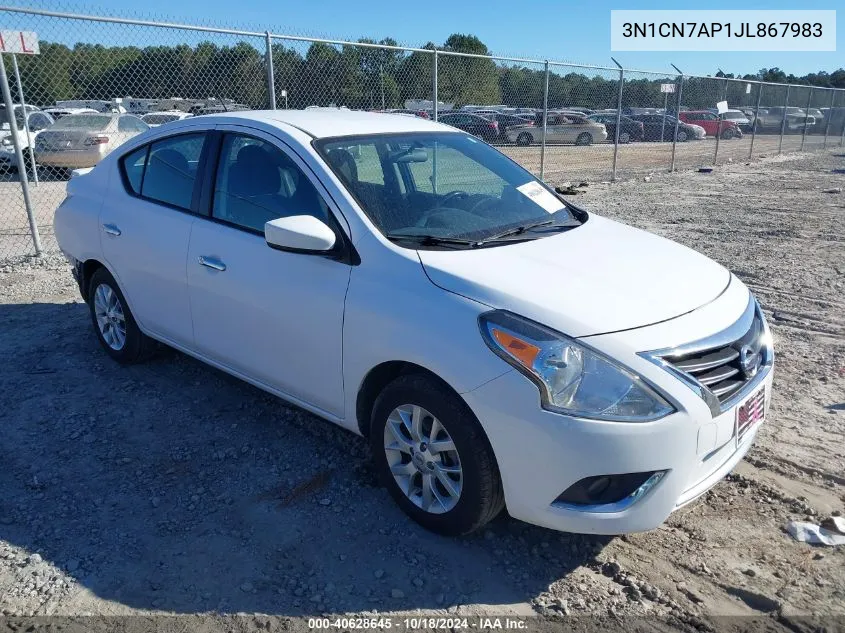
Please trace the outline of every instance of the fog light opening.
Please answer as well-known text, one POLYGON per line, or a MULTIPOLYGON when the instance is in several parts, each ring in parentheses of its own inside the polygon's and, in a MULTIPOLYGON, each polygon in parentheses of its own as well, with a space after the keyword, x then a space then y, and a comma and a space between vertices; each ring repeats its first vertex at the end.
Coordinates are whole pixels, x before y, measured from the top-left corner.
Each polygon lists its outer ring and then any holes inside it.
POLYGON ((585 478, 575 483, 555 499, 554 505, 585 511, 619 511, 631 505, 642 498, 660 482, 668 471, 667 470, 595 476, 585 478))

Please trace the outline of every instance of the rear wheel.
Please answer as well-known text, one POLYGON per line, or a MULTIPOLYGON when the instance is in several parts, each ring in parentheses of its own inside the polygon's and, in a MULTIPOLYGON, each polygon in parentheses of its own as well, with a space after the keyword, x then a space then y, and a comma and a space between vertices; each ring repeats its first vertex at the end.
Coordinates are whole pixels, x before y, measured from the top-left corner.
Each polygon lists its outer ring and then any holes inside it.
POLYGON ((370 427, 370 442, 377 472, 393 498, 403 511, 425 528, 444 535, 462 535, 476 530, 494 518, 504 506, 504 498, 498 470, 492 450, 479 424, 464 402, 453 392, 434 378, 423 374, 414 374, 399 377, 386 386, 375 402, 370 427))
POLYGON ((155 342, 140 331, 122 293, 113 277, 106 268, 100 268, 93 274, 88 287, 88 301, 93 324, 98 338, 105 351, 116 361, 123 364, 132 364, 146 359, 155 348, 155 342))
POLYGON ((579 134, 576 140, 576 145, 589 145, 593 143, 593 138, 591 134, 586 132, 582 132, 584 133, 579 134))
POLYGON ((517 145, 523 146, 527 146, 531 145, 533 139, 532 138, 531 134, 526 132, 521 132, 517 137, 516 141, 517 145))
POLYGON ((627 144, 631 142, 631 135, 627 132, 620 132, 619 137, 619 143, 622 144, 627 144))

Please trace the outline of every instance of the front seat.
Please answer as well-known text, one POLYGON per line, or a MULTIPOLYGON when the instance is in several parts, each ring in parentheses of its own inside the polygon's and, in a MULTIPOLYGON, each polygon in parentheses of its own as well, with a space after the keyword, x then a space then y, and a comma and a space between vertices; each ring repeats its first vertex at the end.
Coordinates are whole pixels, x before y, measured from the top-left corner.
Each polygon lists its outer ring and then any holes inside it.
POLYGON ((247 145, 239 150, 234 164, 230 167, 226 184, 226 198, 225 205, 220 214, 222 218, 239 225, 253 228, 262 232, 266 222, 281 216, 280 212, 282 197, 279 192, 282 184, 279 170, 270 152, 257 145, 247 145))
POLYGON ((151 154, 144 179, 143 194, 151 198, 168 202, 186 209, 190 209, 194 178, 190 171, 188 161, 184 155, 173 149, 166 148, 155 151, 151 154))

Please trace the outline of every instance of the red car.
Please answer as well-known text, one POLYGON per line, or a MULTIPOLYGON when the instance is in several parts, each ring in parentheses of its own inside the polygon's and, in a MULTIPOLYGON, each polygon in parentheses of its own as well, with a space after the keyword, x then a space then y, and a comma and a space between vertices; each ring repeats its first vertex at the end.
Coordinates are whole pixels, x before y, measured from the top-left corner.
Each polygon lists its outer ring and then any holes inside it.
POLYGON ((687 123, 700 126, 704 128, 707 135, 715 137, 718 133, 722 139, 742 138, 742 132, 736 123, 730 120, 724 119, 720 119, 718 115, 708 110, 700 110, 696 111, 683 111, 679 113, 679 119, 687 123))

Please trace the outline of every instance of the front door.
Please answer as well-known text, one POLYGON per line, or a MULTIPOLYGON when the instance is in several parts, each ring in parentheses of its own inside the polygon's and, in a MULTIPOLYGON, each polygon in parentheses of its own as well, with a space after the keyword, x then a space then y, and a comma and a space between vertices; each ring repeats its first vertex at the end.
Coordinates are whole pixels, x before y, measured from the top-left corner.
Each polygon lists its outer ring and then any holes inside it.
POLYGON ((214 179, 210 218, 198 218, 192 230, 187 261, 190 299, 196 351, 239 373, 337 417, 343 417, 342 336, 344 303, 351 270, 350 265, 318 255, 279 251, 269 247, 263 237, 265 222, 284 216, 312 215, 330 224, 331 212, 323 192, 307 174, 308 168, 273 136, 236 126, 218 127, 223 134, 214 179))

